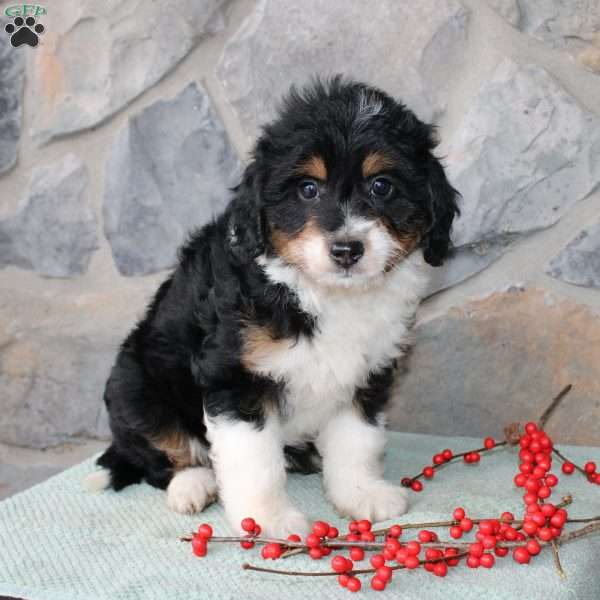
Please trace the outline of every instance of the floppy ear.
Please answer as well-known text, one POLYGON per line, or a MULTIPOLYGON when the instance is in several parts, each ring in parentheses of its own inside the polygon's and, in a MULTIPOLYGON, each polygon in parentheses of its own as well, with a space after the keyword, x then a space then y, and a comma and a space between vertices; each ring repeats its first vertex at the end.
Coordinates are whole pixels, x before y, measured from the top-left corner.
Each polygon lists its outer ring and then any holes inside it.
POLYGON ((229 209, 228 230, 227 234, 231 252, 240 263, 248 263, 263 252, 265 248, 263 216, 261 206, 259 189, 256 172, 257 166, 253 163, 246 168, 240 185, 235 188, 235 195, 229 209))
POLYGON ((440 266, 448 255, 451 248, 450 232, 454 216, 461 214, 457 204, 460 194, 449 184, 441 164, 434 156, 430 155, 428 170, 429 170, 427 187, 429 192, 432 223, 430 228, 424 239, 424 257, 427 263, 433 266, 440 266))

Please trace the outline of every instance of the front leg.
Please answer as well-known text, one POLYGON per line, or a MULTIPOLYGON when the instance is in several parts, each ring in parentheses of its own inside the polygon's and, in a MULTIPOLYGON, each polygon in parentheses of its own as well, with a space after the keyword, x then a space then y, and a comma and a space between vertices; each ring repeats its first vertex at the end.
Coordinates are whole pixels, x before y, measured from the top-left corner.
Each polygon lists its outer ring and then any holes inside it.
POLYGON ((277 415, 273 413, 256 422, 241 421, 228 414, 206 418, 208 437, 211 443, 211 458, 216 475, 220 500, 224 506, 229 522, 236 530, 241 532, 240 521, 246 517, 252 517, 260 524, 266 536, 283 538, 292 533, 304 534, 308 528, 307 520, 291 503, 286 492, 286 475, 281 426, 277 415))
POLYGON ((407 495, 405 490, 384 480, 383 475, 383 454, 385 442, 385 428, 376 421, 368 422, 359 408, 353 407, 337 413, 319 434, 317 445, 323 459, 323 476, 325 489, 330 499, 342 516, 348 516, 354 518, 367 518, 373 521, 383 521, 405 513, 407 509, 407 495))

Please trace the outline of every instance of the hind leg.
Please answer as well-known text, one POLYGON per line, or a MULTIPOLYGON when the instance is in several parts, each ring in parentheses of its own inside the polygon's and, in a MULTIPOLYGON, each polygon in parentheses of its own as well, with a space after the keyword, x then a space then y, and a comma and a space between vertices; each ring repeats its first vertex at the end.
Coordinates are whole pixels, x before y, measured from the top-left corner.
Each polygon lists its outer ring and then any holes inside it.
POLYGON ((201 511, 216 498, 217 486, 214 473, 212 469, 205 467, 190 467, 176 472, 167 487, 167 504, 170 509, 176 512, 186 514, 190 514, 201 511))

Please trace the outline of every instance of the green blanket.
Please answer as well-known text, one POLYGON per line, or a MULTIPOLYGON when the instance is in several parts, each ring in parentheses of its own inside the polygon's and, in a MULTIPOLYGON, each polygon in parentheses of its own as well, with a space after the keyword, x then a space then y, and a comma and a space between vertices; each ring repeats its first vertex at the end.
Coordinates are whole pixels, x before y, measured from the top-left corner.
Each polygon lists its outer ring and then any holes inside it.
MULTIPOLYGON (((193 557, 189 544, 178 542, 178 536, 190 532, 201 522, 211 522, 217 534, 230 534, 220 506, 212 505, 204 514, 188 517, 167 510, 164 492, 145 485, 135 485, 122 492, 87 493, 81 486, 81 479, 94 468, 92 459, 56 476, 46 482, 0 503, 0 595, 23 597, 29 600, 83 600, 183 599, 206 600, 348 598, 349 592, 338 586, 335 579, 286 577, 241 571, 240 565, 246 561, 266 566, 256 550, 244 551, 234 544, 213 545, 204 559, 193 557)), ((562 564, 569 578, 560 581, 548 549, 526 566, 517 565, 510 557, 499 559, 494 568, 471 570, 463 566, 452 569, 444 580, 422 570, 399 571, 382 596, 410 599, 564 599, 600 600, 600 536, 579 540, 561 549, 562 564)), ((517 468, 516 450, 496 450, 475 466, 457 465, 443 468, 420 494, 410 492, 410 512, 397 520, 419 522, 449 518, 454 506, 463 505, 472 516, 492 516, 506 510, 522 515, 522 496, 511 483, 517 468)), ((448 446, 457 452, 476 447, 481 440, 390 433, 385 472, 391 481, 415 472, 431 461, 432 454, 448 446)), ((309 517, 327 519, 341 527, 345 526, 323 498, 319 476, 290 476, 290 494, 309 517)), ((580 475, 562 476, 552 500, 571 492, 574 498, 570 516, 600 515, 600 487, 588 484, 580 475)), ((304 556, 268 562, 268 566, 299 570, 329 570, 329 560, 313 561, 304 556)), ((600 457, 600 449, 563 448, 576 461, 600 457)), ((361 594, 375 595, 365 577, 361 594)))

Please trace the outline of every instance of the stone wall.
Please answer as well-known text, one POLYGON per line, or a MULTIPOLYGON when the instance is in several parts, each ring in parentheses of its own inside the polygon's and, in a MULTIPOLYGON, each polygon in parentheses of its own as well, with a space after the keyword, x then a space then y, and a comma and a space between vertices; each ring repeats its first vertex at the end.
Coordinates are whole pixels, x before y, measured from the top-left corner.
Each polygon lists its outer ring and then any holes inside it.
POLYGON ((227 187, 237 179, 258 126, 272 115, 275 103, 291 83, 301 83, 314 74, 342 73, 374 83, 403 98, 422 118, 438 122, 449 176, 463 195, 463 215, 455 227, 456 257, 434 273, 429 298, 424 302, 416 331, 417 346, 403 366, 390 416, 392 426, 406 430, 475 435, 498 433, 506 419, 535 417, 550 397, 569 381, 576 387, 551 426, 565 442, 600 443, 600 9, 597 0, 379 0, 370 4, 366 15, 364 1, 207 0, 106 2, 65 0, 49 4, 39 47, 11 47, 2 22, 0 36, 0 442, 38 447, 108 434, 101 399, 102 387, 118 344, 174 261, 175 250, 190 227, 204 223, 224 207, 227 187))

